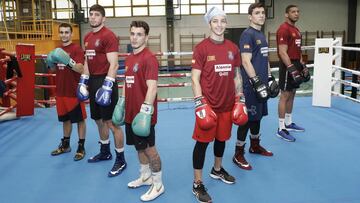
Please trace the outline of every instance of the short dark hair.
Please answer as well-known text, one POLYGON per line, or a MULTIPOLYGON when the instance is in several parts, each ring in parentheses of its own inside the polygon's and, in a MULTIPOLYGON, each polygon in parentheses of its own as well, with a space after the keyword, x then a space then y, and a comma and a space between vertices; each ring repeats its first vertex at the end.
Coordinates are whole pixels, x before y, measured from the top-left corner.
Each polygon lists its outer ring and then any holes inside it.
POLYGON ((70 31, 73 32, 72 26, 70 24, 66 23, 61 23, 59 26, 59 30, 61 27, 70 28, 70 31))
POLYGON ((294 7, 299 7, 296 5, 290 4, 292 5, 288 5, 285 10, 285 13, 289 13, 290 9, 294 7))
POLYGON ((263 4, 258 2, 259 3, 254 3, 249 6, 248 9, 248 14, 251 15, 252 15, 253 10, 256 8, 264 8, 265 9, 264 5, 263 4))
POLYGON ((97 11, 101 13, 103 17, 104 15, 105 17, 105 11, 104 7, 98 4, 95 4, 91 6, 89 10, 89 12, 93 11, 97 11))
POLYGON ((145 34, 148 35, 150 30, 149 25, 144 21, 132 21, 130 25, 130 30, 132 26, 133 27, 141 27, 145 30, 145 34))

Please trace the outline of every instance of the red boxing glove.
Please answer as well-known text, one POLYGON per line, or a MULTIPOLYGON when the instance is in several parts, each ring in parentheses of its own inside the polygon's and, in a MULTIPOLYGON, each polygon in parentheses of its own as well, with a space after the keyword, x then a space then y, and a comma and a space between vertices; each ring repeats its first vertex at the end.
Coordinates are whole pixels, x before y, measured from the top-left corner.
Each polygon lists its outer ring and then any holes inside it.
POLYGON ((203 96, 199 96, 194 98, 195 104, 195 112, 196 122, 200 129, 204 130, 208 130, 216 126, 217 122, 217 115, 207 103, 207 102, 203 96))
POLYGON ((244 125, 248 122, 247 107, 246 109, 245 101, 244 97, 236 96, 235 99, 235 103, 232 112, 232 119, 233 123, 240 126, 244 125))

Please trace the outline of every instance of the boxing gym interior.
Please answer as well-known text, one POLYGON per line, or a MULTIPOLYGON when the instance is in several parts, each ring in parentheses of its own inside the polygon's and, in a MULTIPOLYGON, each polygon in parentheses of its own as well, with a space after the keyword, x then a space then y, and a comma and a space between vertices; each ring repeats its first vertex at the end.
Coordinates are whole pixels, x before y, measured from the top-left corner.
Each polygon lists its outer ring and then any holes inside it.
MULTIPOLYGON (((166 191, 150 201, 160 203, 184 203, 201 202, 192 190, 194 179, 193 152, 195 141, 192 137, 196 120, 192 77, 192 61, 196 45, 208 38, 211 31, 204 21, 204 15, 214 6, 224 10, 227 22, 224 38, 238 46, 241 35, 249 26, 248 7, 254 3, 263 3, 266 19, 260 30, 266 38, 268 46, 268 57, 271 73, 278 82, 280 68, 277 40, 277 29, 286 20, 285 9, 288 5, 296 5, 300 10, 296 25, 301 34, 301 57, 310 74, 310 81, 302 83, 296 91, 292 112, 292 119, 305 128, 304 132, 291 132, 294 141, 285 141, 278 136, 279 120, 278 111, 281 94, 267 100, 268 115, 261 120, 260 140, 274 155, 267 157, 247 152, 250 142, 248 138, 244 156, 251 165, 253 170, 244 170, 232 161, 237 140, 237 125, 232 125, 230 138, 226 143, 221 165, 236 179, 235 184, 227 184, 209 176, 214 162, 213 142, 208 143, 202 174, 202 181, 212 199, 205 202, 298 203, 360 203, 360 157, 358 157, 360 140, 360 23, 360 0, 352 0, 177 0, 0 0, 0 187, 0 202, 24 203, 65 202, 90 203, 133 203, 146 201, 138 197, 148 191, 148 187, 130 188, 127 184, 139 175, 139 165, 138 154, 134 146, 124 144, 124 155, 128 166, 115 177, 107 176, 115 160, 89 163, 88 159, 99 152, 99 129, 91 116, 89 100, 84 101, 86 114, 86 151, 82 160, 74 161, 78 139, 77 125, 73 124, 70 142, 71 151, 54 157, 50 152, 58 146, 63 134, 63 124, 58 120, 55 72, 48 68, 48 55, 63 42, 59 37, 59 25, 66 22, 72 26, 72 42, 85 49, 84 39, 94 28, 89 21, 91 5, 99 4, 106 10, 104 25, 116 35, 118 42, 118 67, 116 79, 120 96, 127 81, 125 62, 133 50, 130 40, 129 24, 133 21, 145 21, 149 24, 150 30, 146 46, 154 53, 159 65, 157 88, 156 148, 161 158, 162 182, 166 191)), ((111 131, 109 136, 111 151, 114 155, 114 140, 111 131)), ((125 126, 119 126, 123 132, 125 140, 125 126)), ((248 113, 257 110, 247 108, 248 113)))

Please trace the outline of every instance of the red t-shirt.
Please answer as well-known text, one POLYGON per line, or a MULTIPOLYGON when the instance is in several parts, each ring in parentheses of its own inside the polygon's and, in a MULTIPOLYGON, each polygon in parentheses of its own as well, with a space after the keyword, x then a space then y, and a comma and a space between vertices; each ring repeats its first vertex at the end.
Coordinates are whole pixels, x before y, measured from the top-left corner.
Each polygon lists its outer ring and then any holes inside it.
POLYGON ((107 74, 110 64, 107 59, 106 54, 112 52, 118 52, 119 41, 114 33, 110 30, 104 26, 97 32, 88 32, 84 38, 85 53, 87 60, 90 75, 102 75, 107 74))
POLYGON ((196 45, 193 55, 192 64, 192 68, 201 70, 200 83, 202 90, 202 94, 207 100, 215 112, 224 112, 231 111, 234 105, 235 87, 234 81, 235 67, 240 67, 241 63, 239 50, 237 46, 230 41, 225 39, 224 43, 216 44, 209 38, 203 39, 203 41, 196 45))
MULTIPOLYGON (((58 96, 69 97, 76 97, 76 91, 80 77, 80 73, 78 73, 65 66, 64 64, 57 64, 56 71, 56 95, 58 96)), ((82 48, 77 44, 71 43, 70 45, 63 47, 65 46, 59 47, 61 48, 66 52, 67 52, 72 59, 77 63, 85 64, 84 63, 84 52, 82 48)))
MULTIPOLYGON (((134 118, 140 110, 141 106, 144 102, 148 88, 146 84, 146 80, 158 80, 158 73, 159 65, 156 57, 148 48, 144 48, 141 52, 134 55, 133 52, 130 56, 126 57, 125 64, 125 105, 125 123, 132 123, 134 118)), ((151 124, 153 125, 157 123, 157 102, 155 97, 154 106, 154 112, 152 116, 151 124)))
POLYGON ((279 45, 283 44, 288 46, 288 52, 287 50, 288 55, 291 60, 300 60, 301 56, 301 34, 298 28, 286 22, 282 23, 284 24, 281 24, 277 31, 276 35, 277 41, 277 47, 279 47, 279 45))

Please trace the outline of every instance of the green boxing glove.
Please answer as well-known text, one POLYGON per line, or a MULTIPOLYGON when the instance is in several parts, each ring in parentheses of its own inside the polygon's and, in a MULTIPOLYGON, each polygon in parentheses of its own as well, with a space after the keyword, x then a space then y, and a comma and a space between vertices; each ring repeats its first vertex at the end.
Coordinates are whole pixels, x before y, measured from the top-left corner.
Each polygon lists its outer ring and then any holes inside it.
POLYGON ((46 59, 45 59, 47 67, 50 68, 54 68, 56 66, 56 62, 53 56, 54 52, 55 51, 50 51, 52 52, 49 52, 46 59))
POLYGON ((121 96, 120 96, 114 110, 112 117, 112 122, 117 125, 120 126, 124 125, 125 115, 125 97, 121 96))
POLYGON ((149 136, 150 132, 151 119, 152 113, 153 115, 154 108, 152 105, 144 103, 141 106, 140 112, 137 114, 132 122, 132 129, 135 134, 139 136, 145 137, 149 136))

